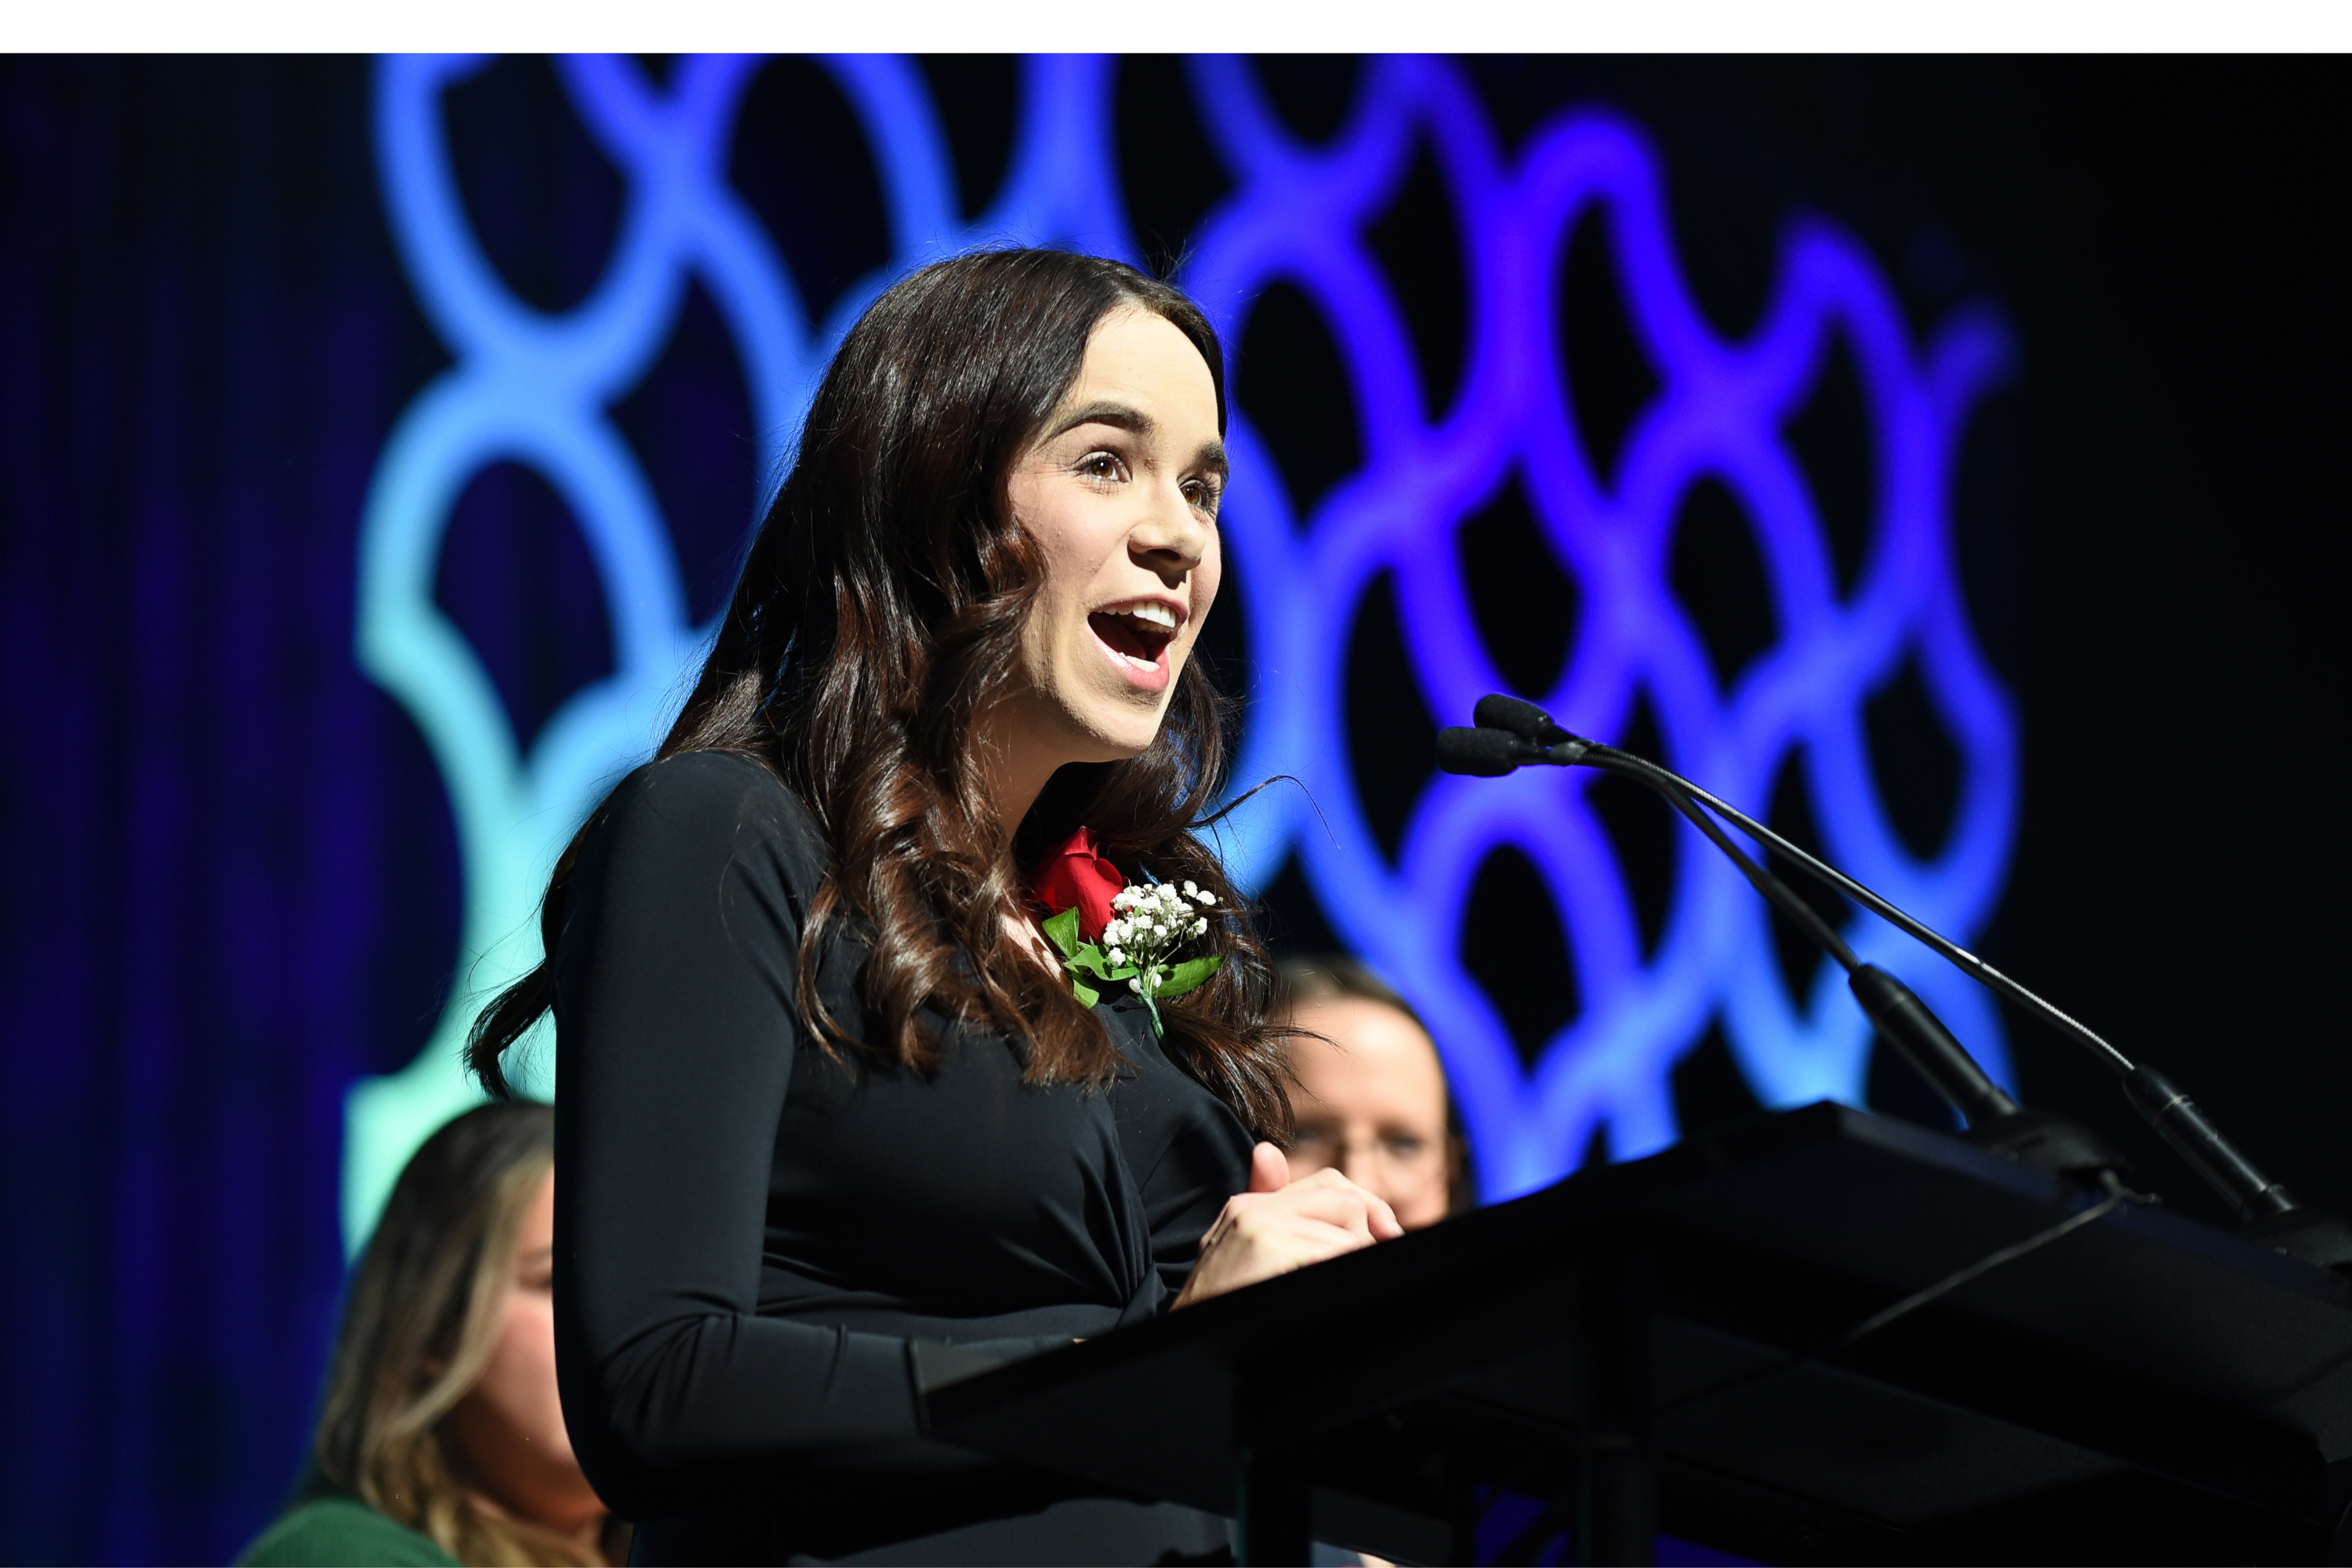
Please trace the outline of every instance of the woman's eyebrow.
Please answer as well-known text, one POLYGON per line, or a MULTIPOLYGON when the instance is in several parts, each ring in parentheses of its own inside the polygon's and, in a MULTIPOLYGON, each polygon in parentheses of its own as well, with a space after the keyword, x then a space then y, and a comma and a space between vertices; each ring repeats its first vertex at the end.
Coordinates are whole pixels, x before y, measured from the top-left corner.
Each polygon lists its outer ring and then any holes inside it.
MULTIPOLYGON (((1158 424, 1150 416, 1128 405, 1104 399, 1075 410, 1055 426, 1046 439, 1052 439, 1087 424, 1098 424, 1122 429, 1148 441, 1159 431, 1158 424)), ((1211 439, 1198 447, 1192 465, 1229 478, 1230 467, 1226 448, 1221 439, 1211 439)))
POLYGON ((1087 424, 1104 424, 1148 438, 1157 431, 1157 424, 1150 416, 1127 405, 1107 401, 1099 401, 1074 411, 1055 426, 1049 439, 1087 424))

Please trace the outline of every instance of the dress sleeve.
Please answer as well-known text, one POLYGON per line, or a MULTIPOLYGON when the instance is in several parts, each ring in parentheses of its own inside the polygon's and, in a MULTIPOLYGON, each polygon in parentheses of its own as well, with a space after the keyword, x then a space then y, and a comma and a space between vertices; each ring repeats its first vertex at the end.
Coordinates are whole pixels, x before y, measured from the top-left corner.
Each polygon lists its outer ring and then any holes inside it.
POLYGON ((793 976, 802 908, 792 867, 813 851, 780 786, 754 764, 726 755, 689 755, 642 769, 621 785, 583 851, 558 951, 557 1346, 565 1419, 586 1474, 615 1513, 635 1519, 664 1517, 741 1493, 782 1465, 920 1469, 965 1462, 960 1452, 921 1441, 906 1341, 760 1316, 757 1310, 771 1163, 796 1043, 793 976))

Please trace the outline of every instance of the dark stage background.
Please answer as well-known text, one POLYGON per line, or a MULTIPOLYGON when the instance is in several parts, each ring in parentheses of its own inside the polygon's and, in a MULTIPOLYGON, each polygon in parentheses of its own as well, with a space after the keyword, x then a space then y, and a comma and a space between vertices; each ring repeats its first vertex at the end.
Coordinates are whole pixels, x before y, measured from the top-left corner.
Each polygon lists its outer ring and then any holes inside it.
MULTIPOLYGON (((268 1518, 299 1466, 342 1270, 337 1212, 346 1089, 409 1062, 438 1019, 460 941, 458 840, 435 760, 402 707, 361 674, 352 654, 358 517, 379 451, 404 405, 450 363, 394 255, 370 138, 372 74, 363 61, 15 59, 0 64, 0 1232, 6 1462, 0 1465, 0 1557, 25 1562, 224 1561, 268 1518)), ((1469 64, 1485 108, 1507 136, 1575 103, 1612 104, 1655 142, 1691 281, 1723 331, 1754 319, 1790 210, 1824 212, 1862 238, 1923 326, 1967 298, 1997 304, 2018 340, 2021 372, 1979 416, 1965 449, 1957 525, 1969 615, 2022 713, 2023 813, 2009 884, 1981 951, 2186 1084, 2252 1154, 2309 1199, 2352 1210, 2352 1068, 2335 997, 2344 853, 2323 808, 2342 736, 2347 234, 2347 80, 2340 62, 1510 61, 1469 64)), ((436 596, 480 649, 524 734, 608 662, 583 550, 541 480, 500 467, 461 500, 436 596)), ((448 109, 468 205, 515 289, 550 308, 575 302, 597 268, 618 187, 568 121, 546 66, 509 61, 458 89, 448 109)), ((694 373, 712 337, 689 313, 669 358, 618 413, 669 515, 698 615, 723 593, 733 525, 757 481, 739 416, 694 373)), ((781 239, 795 279, 818 306, 889 255, 854 132, 809 67, 776 66, 744 133, 818 151, 792 168, 738 163, 749 196, 832 217, 781 239)), ((1137 60, 1118 74, 1120 161, 1138 239, 1171 257, 1222 192, 1171 62, 1137 60)), ((2127 1147, 2144 1182, 2191 1214, 2222 1217, 2085 1058, 2012 1017, 2010 1042, 2027 1098, 2076 1113, 2127 1147)), ((1009 64, 929 61, 971 212, 1003 159, 1009 64)), ((1452 264, 1444 227, 1401 225, 1384 254, 1422 340, 1444 343, 1452 264)), ((1895 717, 1878 746, 1896 820, 1949 808, 1949 742, 1895 717)), ((1304 134, 1335 126, 1358 78, 1349 62, 1286 59, 1265 69, 1278 106, 1304 134)), ((1711 1036, 1675 1076, 1685 1129, 1752 1108, 1729 1051, 1711 1036)), ((1326 921, 1295 870, 1269 889, 1276 934, 1294 947, 1326 941, 1326 921)), ((1541 887, 1504 884, 1476 912, 1496 942, 1543 919, 1541 887)), ((1362 763, 1365 796, 1414 789, 1426 751, 1362 763)), ((1832 426, 1810 450, 1827 496, 1860 449, 1832 426)), ((1901 1075, 1873 1065, 1874 1105, 1935 1120, 1901 1075)), ((1271 406, 1286 463, 1334 437, 1271 406)), ((1504 1002, 1515 1035, 1541 1039, 1545 1004, 1504 1002)), ((1368 680, 1400 659, 1376 638, 1360 650, 1368 680)), ((1279 322, 1247 352, 1282 361, 1279 322)))

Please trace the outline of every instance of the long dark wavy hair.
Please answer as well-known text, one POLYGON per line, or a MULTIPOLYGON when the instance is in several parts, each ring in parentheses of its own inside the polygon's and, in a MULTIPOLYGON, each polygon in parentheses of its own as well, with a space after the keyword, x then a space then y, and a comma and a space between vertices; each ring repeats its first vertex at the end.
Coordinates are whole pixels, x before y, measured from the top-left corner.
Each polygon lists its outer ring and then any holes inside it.
MULTIPOLYGON (((925 1009, 988 1027, 1020 1046, 1030 1082, 1108 1083, 1118 1058, 1102 1024, 1006 934, 1003 917, 1024 912, 1027 866, 1084 824, 1128 876, 1192 880, 1217 893, 1223 966, 1209 984, 1164 1007, 1171 1056, 1261 1136, 1288 1139, 1287 1069, 1269 958, 1214 854, 1200 838, 1226 773, 1225 708, 1198 658, 1186 661, 1155 743, 1135 759, 1062 767, 1023 823, 999 822, 984 786, 981 721, 1019 673, 1021 629, 1045 573, 1043 553, 1010 508, 1010 472, 1076 381, 1094 329, 1122 309, 1154 312, 1185 333, 1207 363, 1224 425, 1223 354, 1206 316, 1179 290, 1117 261, 1045 248, 969 253, 915 271, 877 300, 848 333, 812 403, 794 463, 755 537, 712 652, 657 757, 723 750, 765 764, 809 807, 831 847, 831 869, 800 931, 797 1006, 819 1041, 920 1071, 939 1060, 925 1009), (868 939, 860 992, 879 1034, 866 1039, 818 999, 818 956, 843 921, 868 939)), ((509 1093, 500 1058, 551 1005, 569 878, 598 808, 558 862, 541 911, 545 959, 483 1011, 468 1040, 468 1064, 493 1095, 509 1093)))

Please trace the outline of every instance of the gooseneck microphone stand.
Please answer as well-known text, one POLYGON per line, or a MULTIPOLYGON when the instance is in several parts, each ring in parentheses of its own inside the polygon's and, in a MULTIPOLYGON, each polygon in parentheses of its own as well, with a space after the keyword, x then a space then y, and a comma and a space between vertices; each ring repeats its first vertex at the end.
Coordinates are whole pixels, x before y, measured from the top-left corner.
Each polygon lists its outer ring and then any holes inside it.
POLYGON ((1438 766, 1450 773, 1494 777, 1527 764, 1580 765, 1623 775, 1656 792, 1731 859, 1756 889, 1822 945, 1846 972, 1856 999, 1900 1055, 1964 1118, 1973 1141, 2023 1161, 2118 1191, 2119 1157, 2087 1130, 2059 1116, 2021 1108, 1988 1078, 1957 1038, 1900 980, 1875 965, 1860 963, 1843 939, 1807 903, 1732 843, 1715 818, 1720 818, 1832 890, 1860 904, 1932 949, 1987 988, 2028 1010, 2087 1048, 2119 1076, 2127 1099, 2200 1175, 2239 1211, 2250 1238, 2315 1265, 2352 1274, 2352 1226, 2332 1213, 2297 1203, 2282 1185, 2266 1178, 2176 1086, 2153 1068, 2137 1063, 2084 1025, 1851 878, 1679 775, 1644 758, 1570 733, 1532 704, 1495 693, 1475 705, 1475 728, 1448 728, 1438 735, 1438 766))

